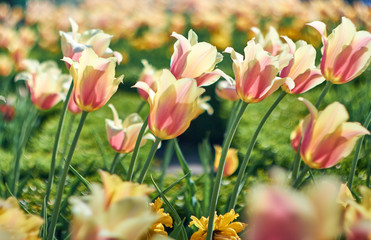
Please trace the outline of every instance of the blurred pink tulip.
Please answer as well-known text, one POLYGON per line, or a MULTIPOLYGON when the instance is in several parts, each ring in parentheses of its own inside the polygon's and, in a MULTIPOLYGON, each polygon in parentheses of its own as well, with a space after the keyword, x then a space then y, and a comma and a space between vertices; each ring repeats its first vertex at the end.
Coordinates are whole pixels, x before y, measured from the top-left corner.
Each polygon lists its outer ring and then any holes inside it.
POLYGON ((315 186, 307 187, 306 191, 300 192, 285 186, 284 183, 277 183, 266 185, 259 185, 252 188, 248 198, 248 210, 249 214, 248 231, 248 240, 322 240, 337 239, 341 231, 340 212, 340 208, 336 203, 340 183, 331 179, 319 179, 315 186))
POLYGON ((198 106, 199 97, 205 90, 197 86, 196 80, 188 78, 185 78, 177 80, 171 73, 171 72, 165 69, 162 73, 161 77, 159 79, 156 93, 146 82, 137 82, 133 87, 139 88, 145 91, 149 96, 147 100, 150 106, 150 110, 148 124, 151 131, 155 136, 163 140, 171 139, 176 137, 183 133, 189 126, 191 121, 199 114, 199 104, 198 106))
POLYGON ((64 86, 71 81, 71 77, 66 74, 62 74, 56 63, 52 61, 48 61, 41 64, 35 60, 25 60, 24 63, 26 67, 26 71, 21 73, 16 76, 15 81, 21 80, 25 80, 28 89, 30 93, 32 102, 38 109, 43 110, 47 110, 53 107, 60 101, 64 99, 66 94, 66 90, 64 86))
POLYGON ((225 80, 219 80, 216 87, 216 94, 221 98, 230 101, 235 101, 239 99, 239 97, 237 93, 235 83, 231 84, 231 83, 225 80))
POLYGON ((92 49, 88 48, 83 50, 82 54, 78 62, 68 57, 64 57, 63 60, 71 65, 70 72, 74 81, 74 92, 73 97, 78 107, 84 111, 90 112, 98 109, 105 105, 107 102, 117 90, 118 86, 122 81, 124 76, 122 75, 115 79, 115 69, 117 58, 100 58, 92 49))
POLYGON ((318 169, 329 168, 337 164, 344 158, 350 154, 358 138, 362 136, 371 133, 359 123, 353 122, 345 122, 348 120, 349 116, 344 106, 338 102, 335 102, 326 107, 323 111, 319 112, 310 102, 302 98, 299 98, 307 107, 310 113, 298 126, 291 136, 292 145, 296 151, 298 142, 302 137, 302 143, 300 151, 300 154, 303 160, 309 167, 318 169))
POLYGON ((263 50, 262 45, 256 44, 254 40, 250 40, 244 50, 245 56, 235 52, 233 48, 227 48, 225 52, 230 53, 233 63, 233 69, 235 77, 237 93, 242 100, 248 103, 256 103, 261 101, 278 89, 282 85, 286 82, 291 90, 294 86, 293 82, 289 77, 288 79, 276 77, 279 71, 289 64, 292 57, 291 55, 285 52, 281 53, 280 56, 273 56, 269 53, 263 50))
POLYGON ((221 76, 228 78, 226 74, 219 69, 214 69, 216 64, 222 61, 223 57, 219 52, 218 54, 216 47, 206 42, 198 42, 198 37, 191 29, 188 34, 188 39, 181 35, 174 32, 172 36, 178 39, 174 45, 174 52, 171 58, 171 62, 170 71, 176 79, 185 78, 192 78, 196 80, 198 86, 207 86, 215 83, 221 76))
POLYGON ((282 78, 291 78, 295 84, 294 88, 290 90, 287 84, 282 85, 282 89, 288 93, 295 94, 300 94, 305 92, 311 89, 325 81, 324 77, 322 75, 320 70, 315 67, 316 52, 313 46, 301 40, 295 43, 287 37, 283 37, 286 41, 288 45, 289 49, 289 53, 294 56, 287 67, 286 67, 281 71, 280 76, 282 78))
MULTIPOLYGON (((141 117, 135 113, 131 114, 123 121, 120 119, 116 110, 112 104, 109 104, 109 106, 113 112, 114 120, 106 119, 106 127, 108 140, 111 146, 116 152, 123 153, 129 153, 133 151, 141 128, 143 124, 141 117)), ((145 144, 147 139, 155 140, 153 134, 147 134, 143 136, 141 143, 141 147, 145 144)))
POLYGON ((313 27, 322 35, 323 48, 322 49, 321 70, 325 79, 335 84, 343 84, 352 80, 363 72, 369 65, 371 58, 371 34, 366 31, 357 31, 353 23, 348 18, 344 17, 342 19, 342 23, 333 30, 331 34, 327 37, 326 26, 323 22, 317 21, 307 24, 313 27))

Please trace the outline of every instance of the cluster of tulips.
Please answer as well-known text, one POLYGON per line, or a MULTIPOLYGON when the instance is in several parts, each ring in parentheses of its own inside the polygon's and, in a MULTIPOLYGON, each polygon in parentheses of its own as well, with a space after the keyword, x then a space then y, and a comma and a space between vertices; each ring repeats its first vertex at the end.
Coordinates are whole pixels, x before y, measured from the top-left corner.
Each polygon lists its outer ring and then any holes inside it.
MULTIPOLYGON (((371 61, 371 34, 366 31, 358 31, 350 19, 343 17, 340 24, 327 36, 325 22, 315 21, 307 24, 306 28, 313 28, 321 34, 323 44, 320 68, 315 67, 316 51, 313 46, 302 40, 295 42, 286 36, 280 37, 273 26, 265 36, 257 27, 252 30, 257 36, 248 42, 242 55, 229 46, 223 52, 231 56, 234 75, 233 79, 215 66, 223 60, 223 56, 212 44, 200 41, 194 31, 190 30, 187 37, 174 32, 171 36, 176 40, 168 69, 157 70, 147 62, 138 82, 133 86, 150 106, 148 116, 144 121, 135 113, 122 120, 113 105, 109 105, 113 113, 113 120, 106 119, 107 137, 112 148, 119 153, 133 153, 124 181, 115 172, 116 158, 109 172, 99 171, 103 184, 91 184, 85 181, 91 192, 88 196, 70 198, 72 220, 70 224, 70 239, 189 239, 233 239, 336 239, 343 234, 348 239, 371 239, 371 191, 366 186, 360 189, 362 197, 352 195, 352 184, 364 135, 370 134, 367 128, 371 118, 369 113, 363 127, 360 123, 348 122, 349 115, 342 103, 334 102, 321 111, 317 109, 332 84, 344 84, 354 79, 365 71, 371 61), (239 216, 236 207, 238 197, 244 187, 247 166, 258 135, 269 115, 287 94, 301 94, 323 83, 327 82, 315 106, 304 98, 298 98, 309 109, 309 115, 302 120, 292 134, 291 143, 297 154, 292 172, 288 175, 280 170, 272 170, 271 182, 254 186, 249 192, 246 206, 249 220, 236 220, 239 216), (205 111, 213 113, 204 95, 205 88, 216 83, 216 94, 227 101, 238 101, 231 113, 223 144, 216 155, 216 172, 208 209, 201 209, 196 194, 196 184, 193 180, 176 138, 187 130, 193 120, 205 111), (156 152, 162 140, 171 140, 181 163, 189 193, 188 203, 193 216, 189 219, 182 219, 157 184, 153 180, 154 189, 143 182, 148 179, 147 173, 156 152), (282 88, 281 93, 263 118, 251 139, 245 156, 242 161, 224 214, 216 211, 223 177, 235 170, 235 152, 230 146, 241 119, 248 105, 260 102, 282 88), (312 186, 306 186, 300 191, 306 176, 312 174, 312 170, 333 167, 351 153, 357 142, 357 146, 347 185, 331 178, 317 179, 312 186), (134 179, 134 171, 140 149, 150 139, 153 143, 138 178, 134 179), (149 195, 156 189, 158 193, 152 204, 149 195), (190 223, 187 230, 184 222, 190 223)), ((47 186, 41 217, 26 214, 20 210, 15 198, 10 198, 0 203, 0 238, 5 239, 53 239, 58 236, 57 223, 61 221, 61 210, 64 190, 71 162, 79 137, 88 114, 105 106, 123 81, 124 75, 116 77, 116 67, 122 60, 122 55, 109 47, 112 36, 101 30, 94 29, 80 32, 77 23, 71 19, 71 32, 60 32, 63 59, 70 75, 62 74, 54 61, 40 62, 33 60, 22 61, 25 71, 16 76, 16 80, 25 80, 33 104, 40 110, 48 110, 63 100, 64 104, 56 134, 47 186), (51 214, 45 206, 50 198, 61 131, 67 109, 74 114, 82 114, 62 169, 51 214)), ((12 185, 18 185, 16 177, 12 185)))
POLYGON ((276 5, 272 5, 270 1, 234 0, 193 1, 183 0, 171 1, 167 0, 157 1, 151 1, 141 0, 136 2, 115 0, 104 2, 97 0, 90 0, 81 2, 78 9, 72 5, 64 4, 57 6, 47 1, 27 1, 26 11, 19 7, 11 8, 5 4, 0 4, 0 46, 1 50, 0 61, 0 76, 8 76, 13 69, 17 72, 23 70, 22 62, 29 56, 30 52, 35 45, 52 53, 59 54, 59 30, 67 31, 69 27, 68 16, 72 16, 83 29, 96 28, 113 35, 113 41, 126 40, 135 49, 155 49, 169 43, 168 35, 174 32, 184 32, 186 28, 201 29, 207 29, 210 34, 210 42, 218 48, 223 49, 232 44, 232 40, 236 31, 246 35, 246 39, 252 36, 251 27, 258 26, 267 32, 269 26, 274 26, 281 35, 285 35, 294 40, 304 39, 317 45, 318 39, 315 33, 304 28, 304 24, 316 20, 320 20, 332 25, 336 24, 340 16, 345 16, 353 21, 356 25, 371 31, 371 11, 369 6, 359 3, 350 5, 342 0, 321 1, 280 0, 276 5))

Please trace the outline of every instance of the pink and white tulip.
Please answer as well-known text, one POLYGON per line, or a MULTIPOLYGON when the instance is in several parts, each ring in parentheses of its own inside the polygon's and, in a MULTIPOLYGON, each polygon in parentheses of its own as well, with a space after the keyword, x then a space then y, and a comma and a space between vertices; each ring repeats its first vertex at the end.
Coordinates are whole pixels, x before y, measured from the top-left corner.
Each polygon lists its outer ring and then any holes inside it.
POLYGON ((199 113, 199 104, 198 106, 199 97, 205 90, 198 87, 195 79, 185 78, 177 80, 170 71, 164 70, 158 82, 157 90, 156 92, 152 89, 144 82, 138 82, 133 86, 144 90, 149 96, 147 100, 150 106, 150 110, 148 124, 151 131, 155 136, 163 140, 171 139, 176 137, 183 133, 189 127, 190 123, 199 113))
MULTIPOLYGON (((108 140, 113 149, 117 152, 122 153, 129 153, 133 151, 141 128, 143 124, 141 117, 135 113, 131 114, 124 119, 124 122, 120 119, 116 110, 112 104, 108 104, 113 113, 113 120, 106 119, 106 127, 108 140)), ((142 137, 141 146, 142 146, 146 143, 147 139, 155 140, 153 134, 147 134, 142 137)))
POLYGON ((281 40, 277 31, 274 27, 270 26, 268 32, 264 38, 264 36, 259 28, 255 27, 251 28, 251 29, 254 33, 256 35, 254 39, 256 43, 261 45, 265 51, 269 52, 270 53, 274 56, 279 55, 282 51, 284 47, 284 43, 281 40))
POLYGON ((119 85, 122 81, 124 76, 122 75, 115 79, 115 68, 117 59, 112 57, 110 58, 101 58, 90 48, 84 49, 78 62, 68 57, 64 57, 63 60, 72 66, 69 69, 74 81, 74 94, 70 97, 73 97, 78 107, 84 111, 90 112, 98 109, 105 105, 107 102, 117 90, 119 85))
POLYGON ((335 84, 343 84, 352 80, 361 74, 369 65, 371 58, 371 34, 366 31, 357 31, 353 23, 347 18, 343 17, 340 25, 335 28, 329 36, 327 37, 326 26, 323 22, 317 21, 307 24, 313 27, 321 34, 323 43, 321 65, 321 71, 325 79, 335 84))
POLYGON ((289 53, 293 55, 293 58, 290 62, 288 66, 283 69, 280 74, 280 78, 290 78, 295 82, 295 87, 290 90, 287 84, 282 85, 282 89, 288 93, 293 94, 300 94, 305 92, 311 89, 325 81, 324 77, 322 75, 320 70, 315 67, 316 52, 313 46, 301 40, 295 43, 287 37, 282 37, 286 40, 289 49, 289 53))
POLYGON ((292 57, 289 53, 284 52, 277 56, 273 56, 266 51, 264 51, 261 45, 256 44, 254 40, 250 40, 244 50, 245 57, 237 52, 232 48, 227 48, 225 52, 230 53, 233 63, 233 69, 235 77, 237 93, 242 100, 248 103, 256 103, 261 101, 270 95, 285 83, 285 81, 291 90, 294 86, 293 79, 276 77, 281 70, 288 65, 292 57))
POLYGON ((43 110, 47 110, 51 108, 56 105, 59 101, 64 100, 66 96, 66 90, 64 86, 71 81, 71 77, 66 74, 62 74, 56 63, 52 61, 48 61, 40 64, 37 60, 25 60, 24 63, 26 67, 26 71, 21 73, 16 76, 15 81, 21 80, 25 80, 28 89, 30 93, 32 102, 38 109, 43 110))
MULTIPOLYGON (((92 48, 97 55, 104 58, 111 57, 116 57, 118 65, 122 61, 122 57, 120 53, 112 51, 109 46, 112 36, 103 32, 102 30, 96 29, 89 30, 82 33, 78 33, 78 25, 74 20, 70 18, 69 20, 71 25, 72 31, 67 33, 60 31, 61 41, 61 45, 63 56, 78 61, 81 56, 83 50, 87 48, 92 48)), ((66 62, 68 69, 70 66, 66 62)))
POLYGON ((329 168, 335 165, 351 153, 358 138, 362 136, 371 133, 359 123, 355 122, 345 122, 348 120, 349 116, 344 106, 338 102, 335 102, 326 107, 324 110, 319 112, 310 102, 302 98, 299 98, 307 107, 310 113, 299 125, 291 135, 292 145, 296 151, 299 139, 302 138, 302 142, 300 150, 300 154, 303 160, 309 167, 318 169, 329 168))
POLYGON ((174 45, 174 52, 171 58, 170 71, 176 79, 187 78, 192 78, 196 80, 198 86, 207 86, 214 83, 222 76, 228 79, 228 77, 224 72, 219 69, 214 69, 217 63, 222 61, 223 57, 219 52, 218 54, 216 47, 206 42, 198 42, 198 37, 191 29, 188 34, 188 39, 181 35, 174 32, 172 36, 178 39, 174 45))

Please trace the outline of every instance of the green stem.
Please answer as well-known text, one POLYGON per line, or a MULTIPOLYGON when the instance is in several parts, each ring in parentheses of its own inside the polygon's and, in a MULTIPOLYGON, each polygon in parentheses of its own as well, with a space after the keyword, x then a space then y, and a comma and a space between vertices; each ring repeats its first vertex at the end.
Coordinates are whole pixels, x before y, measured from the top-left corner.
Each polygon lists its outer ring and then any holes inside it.
POLYGON ((304 168, 303 168, 301 173, 298 177, 294 182, 292 185, 295 189, 296 188, 301 185, 303 179, 307 173, 310 169, 311 168, 307 165, 305 165, 304 168))
POLYGON ((61 158, 63 159, 65 154, 67 150, 68 143, 70 138, 70 134, 72 131, 73 124, 77 115, 76 114, 72 114, 68 122, 67 127, 65 132, 66 132, 65 138, 63 144, 62 152, 61 152, 63 157, 61 158))
POLYGON ((134 149, 128 170, 127 181, 132 181, 134 172, 134 170, 138 155, 140 147, 140 144, 142 140, 142 138, 147 127, 148 121, 148 115, 147 117, 143 123, 143 124, 138 135, 134 149))
POLYGON ((162 188, 163 186, 163 184, 164 178, 172 157, 173 156, 174 148, 174 142, 172 141, 168 141, 166 146, 163 163, 162 164, 162 172, 159 181, 159 187, 162 188))
POLYGON ((142 110, 146 103, 146 101, 142 101, 138 108, 136 112, 137 113, 139 114, 141 110, 142 110))
POLYGON ((64 122, 69 100, 73 89, 73 82, 71 82, 63 107, 60 117, 55 137, 53 150, 50 168, 49 173, 46 190, 45 198, 44 198, 46 202, 43 206, 42 209, 42 216, 44 215, 44 211, 46 211, 47 210, 43 207, 46 206, 48 202, 52 185, 53 185, 53 181, 55 173, 56 158, 58 150, 64 122))
POLYGON ((228 133, 229 128, 231 127, 232 121, 234 118, 234 117, 237 113, 237 111, 240 107, 242 103, 242 101, 237 101, 239 102, 234 102, 232 107, 232 111, 230 113, 230 117, 228 118, 228 122, 227 122, 225 134, 228 133))
MULTIPOLYGON (((364 138, 364 136, 363 136, 358 140, 353 158, 352 164, 350 172, 348 179, 348 183, 347 184, 349 189, 351 190, 354 177, 355 173, 359 158, 359 156, 361 148, 364 138)), ((371 111, 370 111, 363 125, 366 128, 368 128, 369 123, 370 125, 371 117, 371 111)))
POLYGON ((301 162, 300 150, 302 142, 301 140, 301 138, 298 146, 297 151, 295 155, 293 170, 292 175, 292 180, 294 180, 294 181, 298 178, 301 162))
POLYGON ((323 100, 325 96, 329 90, 332 85, 330 81, 326 81, 326 84, 321 93, 316 102, 315 106, 317 109, 323 100))
POLYGON ((241 185, 247 166, 249 162, 250 156, 255 145, 258 136, 260 132, 266 121, 272 112, 287 94, 286 92, 282 91, 275 101, 271 106, 263 117, 255 131, 254 134, 251 139, 246 153, 239 170, 238 176, 236 182, 234 186, 233 192, 231 196, 231 199, 228 206, 228 210, 230 210, 234 208, 236 204, 239 193, 240 193, 241 185))
MULTIPOLYGON (((298 147, 296 151, 293 168, 292 175, 292 180, 295 181, 298 177, 299 172, 301 163, 301 159, 300 152, 302 139, 301 138, 298 147)), ((326 81, 325 87, 323 89, 315 104, 315 107, 318 108, 327 93, 332 85, 330 81, 326 81)))
POLYGON ((234 116, 230 116, 234 118, 223 143, 222 151, 218 168, 216 176, 209 209, 209 215, 208 213, 209 218, 207 234, 206 240, 210 240, 212 239, 214 224, 214 220, 216 208, 217 203, 221 184, 223 172, 227 154, 232 140, 242 116, 246 109, 249 103, 243 102, 237 114, 234 116))
POLYGON ((123 155, 117 152, 115 156, 111 166, 110 169, 110 173, 113 174, 114 174, 115 169, 118 162, 119 162, 123 155))
POLYGON ((49 228, 48 236, 47 240, 53 240, 55 233, 56 225, 58 218, 60 210, 61 202, 64 190, 66 180, 69 168, 75 148, 81 132, 83 126, 87 116, 88 112, 83 111, 80 120, 79 124, 76 131, 75 135, 71 144, 69 152, 66 159, 62 175, 60 179, 58 184, 57 193, 52 214, 52 218, 50 227, 49 228))
POLYGON ((147 173, 151 162, 154 157, 154 156, 161 141, 161 139, 156 137, 156 139, 152 146, 152 147, 144 165, 142 170, 138 179, 138 183, 142 184, 147 173))
POLYGON ((180 164, 184 174, 188 176, 186 177, 187 183, 187 188, 191 198, 190 200, 193 209, 193 213, 198 217, 200 216, 200 207, 196 197, 196 186, 192 178, 191 177, 191 172, 183 154, 176 138, 175 137, 172 141, 174 142, 174 148, 180 164))

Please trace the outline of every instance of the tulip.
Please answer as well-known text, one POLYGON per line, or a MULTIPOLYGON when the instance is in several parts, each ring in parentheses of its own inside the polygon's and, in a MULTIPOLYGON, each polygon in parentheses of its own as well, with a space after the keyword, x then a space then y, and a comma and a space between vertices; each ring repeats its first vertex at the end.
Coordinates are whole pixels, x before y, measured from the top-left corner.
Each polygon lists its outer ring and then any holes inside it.
MULTIPOLYGON (((87 48, 92 48, 96 54, 100 57, 109 57, 113 56, 117 58, 118 65, 121 62, 122 58, 121 54, 117 52, 113 52, 109 47, 112 36, 103 32, 102 30, 95 29, 86 31, 82 33, 83 34, 78 33, 78 25, 74 20, 70 18, 69 20, 71 25, 72 31, 67 33, 60 31, 61 41, 61 45, 63 56, 78 61, 81 56, 83 50, 87 48)), ((67 64, 68 68, 69 68, 68 62, 67 64)))
POLYGON ((188 34, 188 39, 181 35, 174 32, 172 36, 178 39, 174 45, 174 52, 171 58, 170 70, 176 79, 185 78, 194 78, 197 82, 197 86, 207 86, 214 83, 222 76, 228 79, 228 77, 225 73, 218 69, 214 69, 216 64, 222 61, 223 56, 219 53, 217 51, 216 47, 206 42, 198 42, 198 37, 191 29, 188 34))
POLYGON ((282 70, 280 74, 280 78, 290 78, 295 82, 295 87, 290 90, 287 84, 282 85, 282 89, 287 92, 293 94, 300 94, 305 92, 311 89, 320 84, 325 80, 320 71, 320 70, 315 67, 316 52, 313 46, 308 44, 304 41, 301 40, 295 43, 287 37, 283 37, 286 41, 288 45, 289 49, 289 53, 293 55, 293 59, 290 61, 289 65, 282 70))
POLYGON ((206 90, 197 87, 196 79, 185 78, 177 80, 170 71, 164 69, 158 83, 158 88, 156 92, 149 87, 145 82, 138 82, 133 86, 144 90, 149 96, 147 100, 150 106, 150 110, 148 122, 149 127, 152 133, 157 137, 164 140, 175 138, 184 132, 189 126, 191 121, 196 117, 199 112, 198 105, 199 96, 206 90))
POLYGON ((348 120, 349 116, 344 106, 338 102, 335 102, 326 107, 323 111, 319 112, 310 102, 302 98, 299 98, 307 107, 310 113, 298 126, 291 136, 292 144, 295 150, 297 149, 298 139, 302 138, 302 144, 300 150, 300 154, 303 160, 309 167, 318 169, 329 168, 337 164, 344 158, 350 154, 356 142, 359 137, 371 133, 359 123, 353 122, 345 122, 348 120))
POLYGON ((342 84, 351 81, 362 73, 369 65, 371 58, 371 34, 366 31, 357 31, 353 23, 348 18, 342 17, 342 23, 333 30, 331 34, 327 37, 326 26, 323 22, 317 21, 307 24, 313 27, 321 34, 323 43, 321 64, 320 65, 322 73, 325 79, 335 84, 342 84))
MULTIPOLYGON (((138 81, 144 82, 150 87, 156 91, 156 78, 157 80, 161 73, 161 71, 156 70, 149 64, 147 60, 142 60, 142 64, 144 65, 144 68, 141 74, 138 81)), ((138 89, 138 92, 142 99, 147 100, 148 96, 148 94, 144 91, 142 89, 138 89)))
POLYGON ((344 230, 348 240, 357 240, 362 239, 368 240, 371 236, 371 190, 365 186, 361 186, 360 190, 362 197, 361 203, 358 203, 354 200, 348 200, 348 204, 345 209, 344 216, 344 230))
POLYGON ((72 95, 78 107, 84 111, 89 112, 97 110, 106 104, 106 103, 118 89, 118 85, 122 82, 124 76, 122 75, 115 79, 115 69, 117 58, 101 58, 90 48, 84 49, 78 62, 65 56, 62 60, 71 65, 70 72, 74 81, 74 94, 72 95))
POLYGON ((245 54, 245 58, 239 53, 235 52, 233 48, 227 48, 225 52, 230 53, 233 63, 233 69, 236 81, 236 89, 240 99, 248 103, 256 103, 261 101, 278 89, 285 81, 291 90, 294 84, 290 78, 280 78, 276 76, 280 70, 287 66, 292 57, 291 55, 285 52, 281 53, 280 56, 273 56, 269 53, 263 50, 262 45, 256 44, 254 40, 250 40, 244 50, 245 54))
POLYGON ((52 61, 48 61, 41 64, 35 60, 25 60, 24 63, 26 66, 27 70, 21 73, 16 76, 15 81, 21 80, 25 80, 26 84, 31 96, 31 100, 36 107, 41 110, 48 110, 54 106, 60 101, 64 99, 66 94, 66 90, 64 86, 71 81, 71 77, 65 74, 61 74, 61 72, 56 63, 52 61))
MULTIPOLYGON (((141 128, 143 124, 141 117, 135 113, 130 115, 123 121, 119 119, 118 114, 116 110, 112 104, 109 104, 109 106, 113 112, 114 120, 106 119, 106 127, 108 140, 113 149, 117 152, 122 153, 129 153, 133 151, 141 128)), ((146 134, 141 141, 141 147, 145 144, 147 139, 155 140, 152 134, 146 134)))
POLYGON ((284 44, 281 40, 277 31, 274 27, 270 26, 268 32, 265 37, 263 35, 260 29, 256 27, 251 28, 251 29, 255 34, 256 35, 255 39, 254 39, 256 43, 261 45, 265 51, 269 52, 270 53, 274 56, 279 55, 283 49, 284 44))
MULTIPOLYGON (((231 148, 229 148, 228 151, 226 159, 225 168, 224 166, 223 176, 229 176, 231 175, 237 170, 239 162, 238 159, 238 153, 237 149, 231 148)), ((214 170, 215 171, 217 171, 218 168, 222 150, 223 149, 219 146, 215 145, 214 147, 215 151, 214 170)))
POLYGON ((249 214, 248 218, 249 220, 248 239, 255 240, 264 240, 268 239, 281 240, 316 239, 336 239, 341 230, 340 215, 340 210, 336 204, 336 200, 339 187, 339 182, 332 180, 319 179, 317 186, 310 187, 304 193, 297 191, 279 183, 254 186, 248 198, 249 214))
POLYGON ((216 88, 216 94, 221 98, 230 101, 235 101, 239 99, 239 97, 236 91, 236 87, 234 82, 232 83, 229 82, 225 80, 221 81, 218 81, 216 88))

